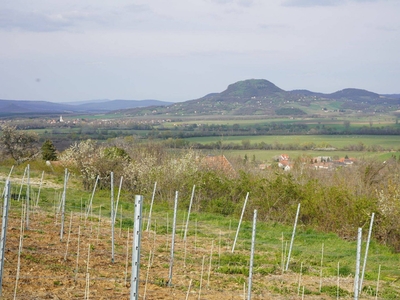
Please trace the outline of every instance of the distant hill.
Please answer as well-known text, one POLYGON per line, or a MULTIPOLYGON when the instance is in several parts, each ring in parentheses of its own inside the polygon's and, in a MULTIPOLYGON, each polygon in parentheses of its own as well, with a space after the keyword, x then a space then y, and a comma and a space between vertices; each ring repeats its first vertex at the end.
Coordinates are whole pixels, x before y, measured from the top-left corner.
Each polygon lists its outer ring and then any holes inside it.
POLYGON ((147 107, 143 109, 138 108, 118 111, 127 115, 138 116, 187 116, 222 115, 252 115, 279 116, 290 115, 294 116, 299 115, 308 115, 325 113, 329 112, 348 113, 355 111, 369 113, 394 111, 400 109, 400 98, 389 95, 381 95, 361 89, 349 88, 345 89, 329 94, 313 92, 305 89, 300 90, 286 91, 278 87, 270 81, 263 79, 250 79, 230 84, 226 90, 219 93, 211 93, 201 98, 173 104, 164 107, 156 106, 147 107))
POLYGON ((65 103, 57 103, 42 101, 12 100, 0 100, 0 117, 16 115, 67 114, 93 114, 97 113, 116 114, 123 114, 127 116, 156 116, 168 118, 186 116, 239 116, 243 115, 250 116, 300 116, 343 113, 385 113, 400 110, 400 94, 378 94, 362 89, 348 88, 329 94, 315 92, 304 89, 285 91, 266 79, 249 79, 230 84, 227 89, 219 93, 208 93, 202 98, 176 103, 167 102, 156 100, 109 100, 105 99, 65 103))
POLYGON ((118 100, 109 100, 98 102, 96 100, 85 103, 80 104, 76 106, 81 110, 96 112, 97 111, 102 112, 100 111, 107 112, 112 111, 120 109, 127 109, 139 107, 160 106, 164 106, 172 104, 172 102, 168 102, 156 100, 122 100, 116 99, 118 100))
POLYGON ((44 101, 18 100, 0 100, 0 116, 22 115, 60 114, 83 113, 106 113, 115 110, 151 106, 157 105, 158 106, 169 105, 173 103, 156 100, 97 100, 81 102, 59 103, 44 101))

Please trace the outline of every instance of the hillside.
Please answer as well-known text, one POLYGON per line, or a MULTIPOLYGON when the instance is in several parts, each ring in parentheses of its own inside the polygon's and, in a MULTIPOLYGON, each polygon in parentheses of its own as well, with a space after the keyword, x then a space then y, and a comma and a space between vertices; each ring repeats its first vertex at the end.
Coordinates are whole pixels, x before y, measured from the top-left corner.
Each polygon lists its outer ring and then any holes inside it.
POLYGON ((125 109, 143 107, 154 105, 162 106, 171 104, 171 102, 165 102, 157 100, 112 100, 90 101, 75 103, 74 102, 68 103, 57 103, 45 101, 19 100, 4 100, 0 99, 0 117, 18 115, 30 115, 59 114, 82 113, 103 113, 118 109, 125 109))
POLYGON ((242 115, 264 115, 268 116, 291 115, 306 115, 319 114, 328 112, 339 113, 350 113, 354 111, 367 113, 384 112, 393 111, 400 108, 400 99, 389 95, 385 96, 364 90, 352 88, 345 89, 329 94, 318 93, 307 90, 300 90, 286 91, 278 87, 268 80, 260 79, 252 79, 237 82, 228 86, 226 90, 219 93, 211 93, 201 98, 180 103, 175 103, 164 107, 154 106, 143 109, 138 108, 114 112, 135 116, 151 115, 178 116, 229 115, 235 116, 242 115))

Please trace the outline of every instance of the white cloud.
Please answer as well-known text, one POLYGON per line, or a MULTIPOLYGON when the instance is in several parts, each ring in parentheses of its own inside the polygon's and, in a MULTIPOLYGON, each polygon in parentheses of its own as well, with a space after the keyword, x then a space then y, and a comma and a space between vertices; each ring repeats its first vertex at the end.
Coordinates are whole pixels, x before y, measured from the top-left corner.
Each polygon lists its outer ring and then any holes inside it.
POLYGON ((362 3, 363 2, 378 2, 383 0, 283 0, 282 3, 285 6, 304 7, 325 6, 334 6, 351 3, 353 2, 357 3, 358 2, 362 3))

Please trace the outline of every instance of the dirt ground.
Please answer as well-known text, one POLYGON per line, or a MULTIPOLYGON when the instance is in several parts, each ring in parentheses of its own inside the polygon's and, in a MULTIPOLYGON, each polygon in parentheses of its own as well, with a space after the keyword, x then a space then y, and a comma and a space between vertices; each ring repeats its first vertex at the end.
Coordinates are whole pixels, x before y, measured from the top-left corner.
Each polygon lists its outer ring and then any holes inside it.
MULTIPOLYGON (((111 261, 110 220, 104 217, 85 220, 84 216, 77 214, 65 216, 63 238, 60 242, 60 216, 52 212, 45 212, 38 210, 29 214, 29 228, 23 232, 23 240, 20 239, 21 227, 20 215, 16 209, 11 208, 8 224, 3 282, 3 299, 13 299, 16 292, 16 299, 129 299, 130 291, 131 256, 127 257, 127 250, 131 250, 132 240, 127 230, 115 229, 115 253, 114 262, 111 261), (20 257, 18 257, 20 242, 22 240, 22 249, 20 257), (18 261, 21 267, 18 274, 18 261)), ((244 275, 219 273, 215 262, 217 251, 230 251, 226 247, 222 249, 206 240, 198 237, 195 243, 192 236, 188 237, 186 251, 182 236, 178 236, 175 245, 172 284, 167 286, 170 267, 170 235, 143 231, 142 238, 139 299, 208 299, 212 300, 233 299, 247 299, 247 279, 244 275), (210 255, 213 250, 214 263, 210 264, 210 255)), ((318 291, 320 278, 304 276, 299 279, 299 274, 289 272, 284 274, 255 275, 253 278, 252 299, 333 299, 329 296, 324 294, 307 293, 303 295, 303 286, 307 287, 306 291, 318 291)), ((351 292, 353 283, 353 278, 341 278, 340 287, 351 292)), ((337 278, 324 278, 324 285, 337 285, 337 278)))

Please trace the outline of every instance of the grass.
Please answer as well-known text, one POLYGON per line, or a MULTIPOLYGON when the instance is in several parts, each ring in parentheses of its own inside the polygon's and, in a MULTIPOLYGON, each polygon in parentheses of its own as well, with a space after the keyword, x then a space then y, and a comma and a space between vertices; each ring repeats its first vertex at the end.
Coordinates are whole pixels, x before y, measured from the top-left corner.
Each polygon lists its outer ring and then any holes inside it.
POLYGON ((239 157, 244 158, 246 154, 250 161, 254 156, 256 161, 271 162, 274 157, 284 153, 288 154, 290 157, 295 158, 303 155, 312 157, 323 156, 330 156, 333 158, 338 158, 346 156, 356 158, 375 158, 381 161, 387 160, 394 155, 396 157, 400 156, 400 150, 397 136, 354 136, 350 135, 340 136, 335 135, 315 136, 310 136, 307 135, 303 136, 228 136, 222 137, 218 136, 212 137, 206 137, 188 138, 187 140, 194 143, 206 144, 215 143, 222 140, 222 149, 218 150, 203 150, 211 154, 224 154, 230 158, 239 157), (271 145, 294 145, 301 146, 313 143, 318 147, 322 147, 329 145, 338 149, 334 151, 295 150, 260 150, 256 149, 236 150, 232 150, 224 149, 224 144, 226 145, 231 143, 239 145, 247 139, 252 144, 264 142, 271 145), (366 147, 378 145, 388 150, 379 152, 365 151, 357 151, 339 150, 352 145, 359 145, 361 142, 366 147))
POLYGON ((220 141, 222 141, 222 144, 229 143, 241 144, 245 140, 250 140, 251 144, 263 142, 267 144, 281 144, 285 145, 290 144, 296 144, 300 145, 304 144, 313 143, 316 145, 324 145, 328 144, 336 148, 342 148, 346 146, 362 143, 366 146, 370 146, 378 144, 385 148, 391 148, 395 149, 399 148, 398 137, 396 136, 389 136, 355 135, 297 135, 293 136, 289 135, 283 136, 228 136, 220 137, 222 136, 205 137, 187 138, 188 141, 204 144, 220 141))

